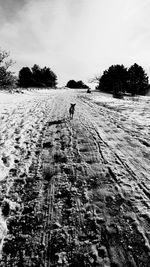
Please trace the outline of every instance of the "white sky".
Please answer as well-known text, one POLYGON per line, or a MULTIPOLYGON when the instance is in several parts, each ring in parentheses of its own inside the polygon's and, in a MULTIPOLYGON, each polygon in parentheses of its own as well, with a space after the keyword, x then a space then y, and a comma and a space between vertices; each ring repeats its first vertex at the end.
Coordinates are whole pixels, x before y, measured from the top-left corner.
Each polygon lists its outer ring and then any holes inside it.
POLYGON ((123 64, 128 67, 136 62, 144 68, 150 76, 150 0, 0 0, 0 46, 4 49, 10 52, 11 56, 16 62, 14 69, 17 71, 24 66, 32 67, 35 63, 42 67, 46 66, 51 68, 57 75, 59 84, 65 85, 67 81, 71 79, 82 80, 86 82, 95 75, 100 74, 112 64, 123 64))

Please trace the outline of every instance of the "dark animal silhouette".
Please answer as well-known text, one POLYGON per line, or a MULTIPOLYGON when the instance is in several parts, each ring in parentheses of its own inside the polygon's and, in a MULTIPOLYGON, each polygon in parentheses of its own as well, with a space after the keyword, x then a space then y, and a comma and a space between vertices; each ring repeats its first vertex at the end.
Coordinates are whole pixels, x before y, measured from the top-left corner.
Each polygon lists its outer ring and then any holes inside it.
POLYGON ((75 105, 77 104, 72 104, 71 102, 70 106, 71 105, 69 109, 70 119, 72 118, 73 119, 74 112, 75 110, 75 105))
POLYGON ((91 89, 89 87, 87 90, 87 93, 91 93, 91 89))

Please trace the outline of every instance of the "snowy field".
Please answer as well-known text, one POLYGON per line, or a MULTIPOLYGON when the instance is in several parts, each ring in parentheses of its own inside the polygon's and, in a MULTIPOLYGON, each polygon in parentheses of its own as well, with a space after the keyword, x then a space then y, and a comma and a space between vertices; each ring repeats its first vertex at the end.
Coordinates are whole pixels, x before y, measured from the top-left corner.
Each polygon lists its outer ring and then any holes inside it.
POLYGON ((0 213, 0 236, 2 253, 1 266, 19 266, 23 261, 24 266, 85 266, 126 266, 149 266, 150 258, 150 143, 150 97, 141 97, 133 99, 127 98, 123 100, 115 99, 108 95, 97 92, 88 94, 83 90, 56 89, 58 90, 36 90, 26 91, 22 94, 16 93, 12 94, 0 92, 0 202, 1 206, 0 213), (70 121, 68 110, 71 103, 76 103, 75 117, 70 121))
POLYGON ((118 112, 125 117, 138 125, 148 126, 150 125, 150 111, 149 113, 150 107, 150 96, 141 96, 131 97, 125 96, 124 99, 117 99, 112 97, 112 95, 108 94, 107 94, 96 92, 93 93, 90 98, 96 103, 102 104, 102 106, 108 107, 108 108, 118 112))

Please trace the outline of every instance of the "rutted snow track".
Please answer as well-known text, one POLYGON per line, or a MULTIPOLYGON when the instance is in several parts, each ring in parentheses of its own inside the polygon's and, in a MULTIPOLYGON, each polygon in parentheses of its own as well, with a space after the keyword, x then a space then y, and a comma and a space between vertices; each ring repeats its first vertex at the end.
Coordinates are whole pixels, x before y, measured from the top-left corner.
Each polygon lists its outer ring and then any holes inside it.
MULTIPOLYGON (((17 106, 12 105, 6 106, 1 117, 1 125, 0 129, 1 139, 0 166, 2 171, 0 184, 1 198, 1 235, 4 240, 1 262, 0 266, 37 266, 41 267, 58 266, 70 266, 74 267, 91 266, 119 266, 123 267, 134 266, 150 266, 150 181, 150 147, 141 143, 141 137, 134 124, 132 129, 127 129, 128 118, 104 105, 98 105, 86 96, 86 93, 69 90, 53 90, 33 93, 21 97, 15 102, 17 106), (68 109, 71 102, 76 102, 76 110, 74 120, 69 120, 68 109)), ((148 133, 144 140, 148 144, 148 133)))

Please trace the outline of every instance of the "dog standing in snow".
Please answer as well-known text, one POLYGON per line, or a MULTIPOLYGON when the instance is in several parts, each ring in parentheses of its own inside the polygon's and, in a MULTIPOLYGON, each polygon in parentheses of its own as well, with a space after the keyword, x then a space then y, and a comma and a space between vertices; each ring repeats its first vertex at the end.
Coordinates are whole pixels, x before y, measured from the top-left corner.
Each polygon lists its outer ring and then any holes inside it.
POLYGON ((72 104, 71 102, 70 106, 71 105, 69 109, 70 119, 73 119, 74 112, 75 110, 75 105, 77 104, 72 104))

